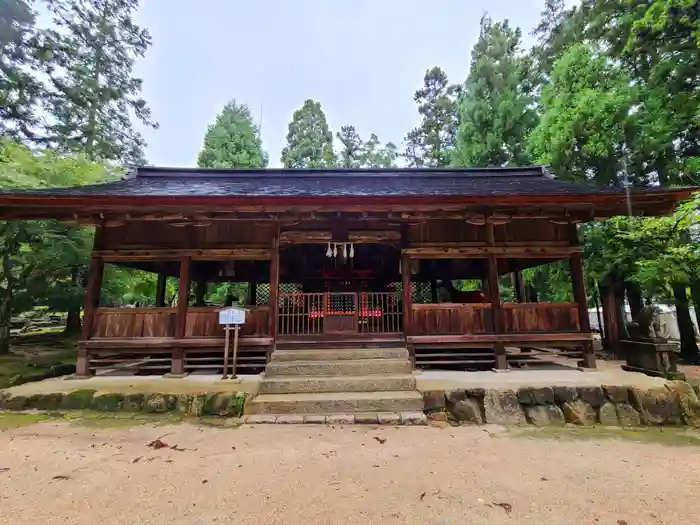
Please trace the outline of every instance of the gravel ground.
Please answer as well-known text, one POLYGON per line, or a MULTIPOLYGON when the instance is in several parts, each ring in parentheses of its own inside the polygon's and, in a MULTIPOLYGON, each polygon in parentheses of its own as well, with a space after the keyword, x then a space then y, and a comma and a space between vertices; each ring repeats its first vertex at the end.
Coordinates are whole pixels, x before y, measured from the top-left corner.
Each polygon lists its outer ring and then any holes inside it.
POLYGON ((198 524, 228 523, 257 525, 374 524, 503 524, 570 525, 607 524, 618 525, 700 523, 697 495, 700 488, 700 447, 637 443, 626 440, 552 440, 539 437, 515 437, 499 428, 365 427, 270 426, 219 428, 189 424, 108 429, 47 422, 0 432, 0 524, 198 524), (159 437, 172 448, 151 449, 146 444, 159 437))

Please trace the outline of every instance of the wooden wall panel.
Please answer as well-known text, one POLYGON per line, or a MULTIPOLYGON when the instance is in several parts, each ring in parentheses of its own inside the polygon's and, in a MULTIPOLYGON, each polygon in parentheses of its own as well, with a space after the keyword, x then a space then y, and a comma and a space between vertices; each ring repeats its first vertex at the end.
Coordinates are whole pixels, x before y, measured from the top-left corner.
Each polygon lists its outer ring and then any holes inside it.
POLYGON ((415 304, 412 309, 413 335, 458 335, 490 332, 490 326, 491 304, 469 304, 441 303, 439 304, 415 304))
POLYGON ((574 302, 544 302, 542 303, 507 303, 503 305, 503 309, 505 317, 505 331, 509 333, 536 332, 575 332, 580 330, 578 311, 578 305, 574 302))

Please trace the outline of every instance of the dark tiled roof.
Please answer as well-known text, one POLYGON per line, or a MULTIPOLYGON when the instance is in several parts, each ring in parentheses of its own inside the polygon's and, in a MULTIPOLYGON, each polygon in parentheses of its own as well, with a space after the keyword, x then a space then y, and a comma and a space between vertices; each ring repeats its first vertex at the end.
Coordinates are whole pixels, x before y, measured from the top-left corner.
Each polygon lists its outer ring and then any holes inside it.
POLYGON ((608 192, 584 184, 558 180, 543 166, 519 168, 449 169, 364 169, 302 170, 280 169, 248 170, 224 170, 157 168, 150 167, 142 168, 117 182, 78 187, 4 192, 14 194, 52 196, 91 196, 212 197, 259 196, 263 197, 348 196, 387 197, 416 196, 443 196, 570 195, 579 195, 608 192))

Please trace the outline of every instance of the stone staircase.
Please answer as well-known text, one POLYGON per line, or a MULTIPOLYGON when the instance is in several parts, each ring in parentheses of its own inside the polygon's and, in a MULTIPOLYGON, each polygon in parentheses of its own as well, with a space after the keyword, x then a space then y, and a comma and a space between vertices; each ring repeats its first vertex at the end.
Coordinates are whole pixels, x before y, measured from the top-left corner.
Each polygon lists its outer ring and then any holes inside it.
POLYGON ((425 421, 422 396, 416 389, 416 382, 406 346, 365 348, 355 347, 325 348, 311 348, 307 346, 299 349, 279 349, 274 351, 266 368, 258 395, 246 406, 247 420, 252 423, 274 422, 295 423, 309 422, 320 423, 325 422, 348 423, 354 422, 419 424, 425 421))

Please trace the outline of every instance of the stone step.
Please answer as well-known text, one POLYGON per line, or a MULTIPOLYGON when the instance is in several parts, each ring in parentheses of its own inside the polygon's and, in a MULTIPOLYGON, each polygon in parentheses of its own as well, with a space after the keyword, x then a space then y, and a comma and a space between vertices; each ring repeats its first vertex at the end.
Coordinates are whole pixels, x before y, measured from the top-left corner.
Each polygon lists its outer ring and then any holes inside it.
POLYGON ((412 370, 412 363, 406 359, 362 359, 358 360, 313 361, 269 362, 266 367, 266 377, 293 376, 363 376, 377 374, 410 374, 412 370))
POLYGON ((307 361, 344 360, 377 359, 409 359, 408 349, 398 347, 396 348, 364 348, 330 349, 325 348, 317 349, 275 350, 272 354, 271 361, 276 362, 307 361))
POLYGON ((347 414, 358 413, 423 411, 423 397, 418 391, 389 391, 387 392, 354 392, 320 393, 278 394, 260 394, 247 404, 246 410, 247 414, 347 414))
POLYGON ((409 374, 393 375, 356 376, 344 376, 288 377, 266 378, 262 381, 259 393, 264 394, 342 392, 402 391, 416 389, 416 378, 409 374))
POLYGON ((407 411, 398 413, 387 412, 354 413, 348 414, 254 414, 245 416, 245 422, 251 424, 268 424, 272 423, 283 424, 318 424, 341 425, 359 424, 400 425, 427 425, 427 416, 421 411, 407 411))

